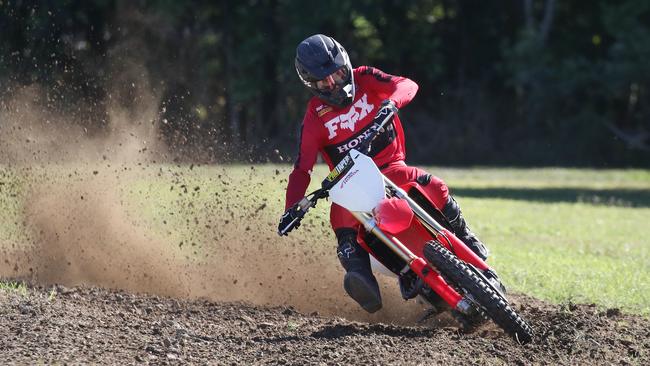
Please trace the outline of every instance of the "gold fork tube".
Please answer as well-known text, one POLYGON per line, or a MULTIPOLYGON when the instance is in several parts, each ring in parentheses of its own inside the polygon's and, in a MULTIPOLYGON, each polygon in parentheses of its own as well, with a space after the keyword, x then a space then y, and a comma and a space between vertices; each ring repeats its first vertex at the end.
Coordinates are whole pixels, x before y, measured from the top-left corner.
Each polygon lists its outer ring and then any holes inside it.
POLYGON ((350 212, 359 222, 363 224, 366 230, 374 235, 403 260, 407 263, 409 263, 417 257, 403 244, 395 237, 386 235, 377 225, 374 219, 371 215, 362 212, 350 211, 350 212))

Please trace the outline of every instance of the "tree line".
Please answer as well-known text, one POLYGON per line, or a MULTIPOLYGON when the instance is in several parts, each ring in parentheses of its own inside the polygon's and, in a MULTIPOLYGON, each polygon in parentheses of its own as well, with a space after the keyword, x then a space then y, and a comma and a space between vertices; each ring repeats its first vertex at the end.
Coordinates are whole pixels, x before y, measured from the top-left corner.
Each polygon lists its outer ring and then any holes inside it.
POLYGON ((417 98, 401 112, 408 138, 407 153, 411 162, 424 164, 535 165, 592 166, 601 167, 650 166, 650 2, 642 0, 520 0, 498 1, 462 0, 352 0, 316 1, 276 0, 221 1, 123 0, 4 0, 0 2, 0 72, 0 97, 8 99, 18 86, 37 84, 46 88, 54 101, 52 107, 76 112, 97 133, 101 133, 110 97, 128 107, 138 101, 128 86, 144 79, 160 99, 160 134, 183 158, 216 161, 288 161, 295 153, 300 123, 309 95, 297 79, 293 65, 296 44, 315 32, 333 36, 346 47, 354 65, 372 65, 389 73, 407 76, 421 85, 417 98))

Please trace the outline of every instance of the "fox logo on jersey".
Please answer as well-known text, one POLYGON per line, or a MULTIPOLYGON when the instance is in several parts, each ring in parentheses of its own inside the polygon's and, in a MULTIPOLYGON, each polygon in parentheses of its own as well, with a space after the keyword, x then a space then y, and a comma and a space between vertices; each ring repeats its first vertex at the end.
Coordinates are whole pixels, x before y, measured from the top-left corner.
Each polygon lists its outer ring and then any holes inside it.
POLYGON ((368 104, 366 93, 352 105, 348 111, 330 120, 324 124, 328 131, 329 132, 328 139, 331 139, 337 136, 336 130, 340 129, 349 129, 350 131, 354 131, 357 122, 365 117, 374 109, 374 105, 368 104))

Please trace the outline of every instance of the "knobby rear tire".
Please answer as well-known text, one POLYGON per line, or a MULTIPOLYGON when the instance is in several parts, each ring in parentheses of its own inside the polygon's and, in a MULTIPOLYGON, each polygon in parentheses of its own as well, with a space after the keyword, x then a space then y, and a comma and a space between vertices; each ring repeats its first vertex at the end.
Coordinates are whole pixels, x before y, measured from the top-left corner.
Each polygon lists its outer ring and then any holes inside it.
POLYGON ((424 248, 424 256, 441 274, 454 284, 463 289, 472 296, 474 300, 480 304, 484 312, 500 327, 516 341, 522 344, 528 343, 532 340, 533 334, 532 328, 514 311, 505 298, 497 293, 480 277, 469 268, 468 265, 461 261, 446 248, 436 241, 429 241, 424 248))

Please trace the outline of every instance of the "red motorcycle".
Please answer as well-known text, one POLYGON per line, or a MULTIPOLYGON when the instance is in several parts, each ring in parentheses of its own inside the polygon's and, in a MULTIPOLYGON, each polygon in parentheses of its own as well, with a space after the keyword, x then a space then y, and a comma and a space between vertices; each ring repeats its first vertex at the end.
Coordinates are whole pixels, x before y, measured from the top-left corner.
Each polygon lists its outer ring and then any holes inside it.
POLYGON ((417 182, 411 182, 401 186, 396 185, 383 175, 370 157, 366 155, 375 136, 392 118, 397 109, 381 108, 370 131, 356 149, 352 149, 329 174, 319 189, 309 194, 293 207, 297 217, 278 233, 284 235, 296 227, 310 208, 315 206, 318 200, 328 197, 335 203, 347 209, 363 226, 358 235, 358 240, 363 248, 370 253, 375 269, 386 271, 398 276, 404 299, 421 296, 437 310, 445 303, 465 328, 471 328, 489 318, 520 344, 531 342, 534 331, 509 304, 500 282, 487 274, 494 273, 489 266, 452 233, 449 224, 440 211, 436 209, 426 192, 417 182))

